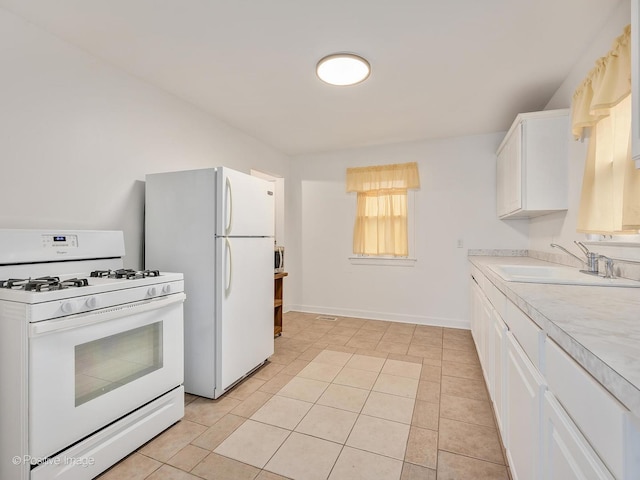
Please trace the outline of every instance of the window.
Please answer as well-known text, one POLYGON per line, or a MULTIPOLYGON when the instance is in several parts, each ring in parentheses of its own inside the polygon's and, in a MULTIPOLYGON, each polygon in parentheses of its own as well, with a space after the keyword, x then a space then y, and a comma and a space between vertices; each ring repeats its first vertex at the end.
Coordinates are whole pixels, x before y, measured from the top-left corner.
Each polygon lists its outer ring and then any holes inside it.
POLYGON ((417 164, 413 163, 354 168, 347 169, 347 192, 357 192, 357 205, 353 239, 353 253, 357 255, 374 256, 409 257, 408 226, 408 189, 419 189, 419 178, 417 164))
POLYGON ((584 173, 578 218, 577 232, 593 234, 637 234, 640 227, 640 170, 635 170, 630 153, 631 118, 630 85, 631 52, 630 47, 630 26, 615 40, 612 50, 599 61, 576 91, 573 100, 572 125, 573 134, 577 139, 583 137, 585 128, 590 128, 590 137, 584 173))
POLYGON ((629 154, 631 123, 631 110, 630 95, 610 109, 608 116, 602 119, 592 128, 584 174, 578 221, 578 231, 584 233, 615 234, 636 234, 638 230, 637 217, 639 202, 633 199, 633 194, 638 195, 640 174, 636 169, 629 154))

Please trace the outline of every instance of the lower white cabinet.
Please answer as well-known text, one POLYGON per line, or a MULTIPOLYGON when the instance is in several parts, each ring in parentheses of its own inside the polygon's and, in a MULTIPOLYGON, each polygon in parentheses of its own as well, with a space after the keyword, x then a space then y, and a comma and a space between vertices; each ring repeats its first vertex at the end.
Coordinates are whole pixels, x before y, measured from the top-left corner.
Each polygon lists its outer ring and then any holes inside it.
POLYGON ((493 357, 494 353, 493 348, 493 338, 491 325, 496 312, 478 284, 473 282, 471 289, 471 308, 473 312, 472 316, 471 331, 482 369, 489 393, 492 398, 495 383, 494 368, 495 363, 493 357))
POLYGON ((494 407, 498 427, 503 434, 503 440, 506 445, 508 441, 504 427, 505 421, 505 388, 506 384, 505 380, 506 348, 506 340, 507 328, 505 324, 498 313, 494 310, 489 334, 492 338, 491 344, 492 350, 491 360, 493 361, 493 378, 489 388, 494 407))
POLYGON ((633 415, 599 383, 554 342, 550 340, 545 347, 545 355, 550 366, 546 375, 549 388, 571 418, 572 422, 581 433, 614 477, 621 479, 640 479, 640 430, 633 420, 633 415))
POLYGON ((477 351, 480 352, 480 333, 482 329, 481 322, 482 322, 480 309, 482 300, 481 301, 482 291, 476 282, 474 277, 472 275, 470 298, 470 305, 471 315, 470 324, 472 335, 477 351))
POLYGON ((552 393, 547 391, 544 396, 542 415, 543 431, 542 474, 541 478, 548 480, 585 480, 589 479, 615 480, 611 474, 569 417, 552 393))
POLYGON ((490 390, 494 389, 492 380, 493 374, 493 363, 490 357, 492 356, 490 327, 494 311, 487 299, 484 295, 481 296, 480 313, 481 321, 480 348, 478 351, 479 357, 481 357, 481 364, 484 376, 490 390))
POLYGON ((509 463, 513 466, 512 471, 514 478, 518 480, 531 480, 540 478, 541 428, 540 417, 542 397, 546 388, 544 380, 510 332, 506 333, 506 369, 505 373, 506 391, 506 415, 504 427, 507 433, 509 463))
POLYGON ((479 270, 474 268, 472 272, 471 293, 471 328, 490 396, 495 410, 498 427, 506 449, 513 480, 589 480, 593 479, 640 480, 640 419, 632 414, 538 327, 533 320, 502 294, 479 270))

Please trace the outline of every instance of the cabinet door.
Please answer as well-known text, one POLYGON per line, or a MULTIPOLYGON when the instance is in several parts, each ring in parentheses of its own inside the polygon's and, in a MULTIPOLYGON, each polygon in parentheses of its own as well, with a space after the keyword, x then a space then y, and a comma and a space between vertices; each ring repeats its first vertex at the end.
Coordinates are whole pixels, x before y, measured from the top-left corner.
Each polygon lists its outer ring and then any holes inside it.
POLYGON ((520 124, 513 132, 508 143, 508 153, 506 169, 507 181, 506 209, 508 213, 514 212, 522 208, 522 176, 523 172, 522 157, 522 124, 520 124))
POLYGON ((471 330, 481 364, 484 370, 486 367, 486 341, 488 325, 489 325, 490 311, 491 307, 486 297, 476 282, 472 280, 472 286, 471 290, 472 294, 471 303, 471 330))
POLYGON ((546 480, 579 480, 594 479, 613 480, 614 478, 608 470, 555 398, 550 392, 546 392, 544 397, 543 412, 543 464, 542 478, 546 480))
POLYGON ((505 145, 497 157, 496 166, 496 209, 498 217, 500 217, 509 213, 507 210, 507 196, 506 192, 507 182, 506 168, 508 152, 508 145, 505 145))
POLYGON ((490 334, 492 337, 491 345, 493 350, 492 358, 493 362, 493 391, 491 396, 494 406, 498 427, 503 435, 503 440, 506 446, 508 441, 504 427, 505 403, 505 384, 506 342, 506 336, 507 328, 497 312, 494 310, 491 326, 490 334))
POLYGON ((481 367, 484 373, 485 380, 490 396, 493 396, 494 386, 494 371, 493 348, 493 337, 491 334, 493 318, 495 314, 495 310, 483 292, 482 299, 482 338, 483 336, 482 350, 479 354, 481 362, 481 367))
POLYGON ((479 350, 480 343, 481 301, 482 292, 479 286, 472 277, 471 284, 470 314, 471 312, 470 323, 472 336, 477 350, 479 350))
POLYGON ((527 480, 540 479, 540 458, 541 446, 540 419, 542 395, 545 389, 545 384, 544 380, 523 351, 511 333, 507 331, 506 392, 506 428, 508 441, 507 448, 509 460, 514 476, 518 480, 527 480))
POLYGON ((499 217, 507 215, 516 211, 522 208, 522 126, 520 123, 513 131, 507 140, 497 157, 496 170, 496 191, 497 213, 499 217))
POLYGON ((615 477, 621 480, 640 479, 640 430, 633 419, 634 415, 577 363, 555 342, 550 341, 545 344, 545 354, 547 365, 546 379, 550 390, 562 405, 582 434, 615 477))

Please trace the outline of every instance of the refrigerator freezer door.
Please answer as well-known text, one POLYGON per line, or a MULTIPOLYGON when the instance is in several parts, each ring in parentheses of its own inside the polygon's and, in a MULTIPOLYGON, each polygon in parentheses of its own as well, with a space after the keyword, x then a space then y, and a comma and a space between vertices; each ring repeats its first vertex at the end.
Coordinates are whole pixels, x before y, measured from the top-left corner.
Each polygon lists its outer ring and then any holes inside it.
POLYGON ((271 238, 227 238, 216 238, 216 251, 219 267, 216 273, 218 279, 216 293, 216 398, 229 387, 267 359, 274 351, 273 307, 274 301, 273 247, 271 238))
POLYGON ((222 167, 217 169, 216 214, 216 236, 265 236, 274 237, 275 220, 274 184, 262 179, 229 169, 230 168, 222 167))

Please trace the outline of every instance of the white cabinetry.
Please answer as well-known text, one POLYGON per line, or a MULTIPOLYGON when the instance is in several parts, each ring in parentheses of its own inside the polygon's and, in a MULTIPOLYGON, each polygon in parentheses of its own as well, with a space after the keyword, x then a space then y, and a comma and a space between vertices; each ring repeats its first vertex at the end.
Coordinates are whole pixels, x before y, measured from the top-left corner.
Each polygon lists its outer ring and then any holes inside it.
POLYGON ((496 178, 496 187, 497 215, 501 218, 528 218, 568 209, 567 188, 568 182, 567 173, 569 130, 569 109, 519 114, 499 147, 497 151, 496 178))
POLYGON ((506 298, 496 289, 492 291, 493 295, 490 300, 482 289, 493 287, 480 272, 476 271, 472 273, 471 291, 471 326, 472 334, 480 360, 482 369, 496 415, 498 425, 501 429, 504 422, 505 405, 504 394, 504 368, 506 357, 506 349, 505 345, 507 328, 500 315, 494 306, 506 298))
POLYGON ((540 478, 540 438, 540 421, 541 401, 545 388, 545 382, 511 333, 509 331, 506 335, 507 350, 506 373, 506 408, 505 427, 508 440, 508 451, 509 463, 514 466, 514 477, 520 480, 531 480, 540 478))
POLYGON ((640 479, 640 429, 634 426, 630 412, 573 360, 555 342, 547 342, 545 353, 549 366, 547 377, 550 390, 570 415, 573 423, 582 433, 602 461, 616 478, 625 479, 640 479))
POLYGON ((634 480, 640 479, 640 419, 634 416, 564 351, 527 315, 474 266, 472 266, 471 285, 471 326, 501 435, 505 445, 513 478, 519 480, 569 480, 603 479, 634 480))
POLYGON ((476 272, 475 277, 472 273, 472 284, 471 288, 472 296, 472 302, 471 307, 473 311, 471 324, 472 334, 480 360, 483 373, 489 389, 491 391, 495 383, 494 366, 495 362, 493 360, 494 355, 492 329, 491 325, 496 315, 495 311, 486 295, 484 294, 483 289, 484 284, 479 284, 477 280, 483 281, 485 277, 481 274, 476 272))
MULTIPOLYGON (((492 323, 491 330, 493 354, 492 356, 493 364, 493 373, 492 398, 498 427, 503 433, 504 437, 506 437, 506 433, 504 428, 505 422, 506 403, 505 396, 505 389, 506 383, 505 379, 506 351, 506 341, 507 327, 495 310, 492 323)), ((508 438, 504 438, 505 445, 508 438)))
POLYGON ((543 423, 543 441, 544 449, 542 457, 544 461, 542 468, 542 478, 546 480, 569 480, 600 479, 613 480, 614 478, 606 468, 573 422, 566 413, 557 400, 550 392, 546 392, 544 398, 542 419, 543 423))
POLYGON ((513 212, 521 210, 522 206, 522 195, 521 150, 522 124, 518 123, 505 141, 498 153, 497 160, 497 213, 499 217, 507 216, 513 212))

